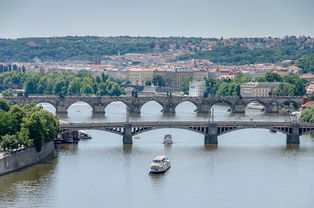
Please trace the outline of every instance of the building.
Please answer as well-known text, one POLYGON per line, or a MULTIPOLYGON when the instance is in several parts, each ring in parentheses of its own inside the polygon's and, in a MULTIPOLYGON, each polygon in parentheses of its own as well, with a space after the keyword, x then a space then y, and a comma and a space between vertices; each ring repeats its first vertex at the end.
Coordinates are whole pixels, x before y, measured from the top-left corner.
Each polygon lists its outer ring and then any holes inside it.
POLYGON ((309 101, 307 102, 301 106, 301 110, 304 110, 305 108, 314 106, 314 101, 309 101))
POLYGON ((206 91, 206 85, 205 81, 192 81, 189 86, 189 95, 193 97, 200 97, 204 96, 204 94, 206 91))
POLYGON ((249 83, 242 84, 240 87, 240 95, 243 97, 266 97, 270 96, 274 89, 278 89, 281 83, 279 82, 247 82, 249 83))

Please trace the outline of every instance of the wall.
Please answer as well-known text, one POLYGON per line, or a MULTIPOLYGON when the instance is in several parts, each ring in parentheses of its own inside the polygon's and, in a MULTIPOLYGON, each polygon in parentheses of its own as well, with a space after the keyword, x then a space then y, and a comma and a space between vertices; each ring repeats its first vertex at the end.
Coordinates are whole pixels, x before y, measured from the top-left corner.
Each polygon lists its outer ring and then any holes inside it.
POLYGON ((17 170, 24 167, 40 162, 46 159, 50 154, 54 152, 55 146, 53 141, 43 145, 41 152, 37 152, 35 148, 31 148, 24 150, 24 151, 9 155, 1 159, 0 160, 0 176, 17 170))

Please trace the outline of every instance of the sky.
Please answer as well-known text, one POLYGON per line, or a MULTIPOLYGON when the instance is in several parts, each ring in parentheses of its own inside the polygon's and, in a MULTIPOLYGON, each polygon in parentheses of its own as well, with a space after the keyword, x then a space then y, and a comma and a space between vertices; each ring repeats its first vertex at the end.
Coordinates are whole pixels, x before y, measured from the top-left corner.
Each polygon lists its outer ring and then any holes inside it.
POLYGON ((227 37, 282 37, 288 35, 298 35, 314 36, 314 0, 0 0, 0 38, 42 37, 76 35, 117 36, 125 35, 134 36, 152 36, 165 37, 172 36, 229 38, 227 37))

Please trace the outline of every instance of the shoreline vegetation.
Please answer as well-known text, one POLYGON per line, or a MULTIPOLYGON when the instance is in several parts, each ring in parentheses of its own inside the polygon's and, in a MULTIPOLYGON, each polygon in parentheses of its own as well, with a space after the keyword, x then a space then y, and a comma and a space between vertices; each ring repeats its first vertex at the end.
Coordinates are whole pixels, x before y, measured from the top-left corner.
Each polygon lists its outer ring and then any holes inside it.
POLYGON ((33 147, 35 147, 38 153, 40 152, 43 144, 48 143, 54 140, 59 130, 59 121, 57 116, 49 112, 44 110, 41 106, 36 106, 36 104, 14 105, 8 101, 4 99, 0 99, 0 148, 5 151, 11 151, 33 147))

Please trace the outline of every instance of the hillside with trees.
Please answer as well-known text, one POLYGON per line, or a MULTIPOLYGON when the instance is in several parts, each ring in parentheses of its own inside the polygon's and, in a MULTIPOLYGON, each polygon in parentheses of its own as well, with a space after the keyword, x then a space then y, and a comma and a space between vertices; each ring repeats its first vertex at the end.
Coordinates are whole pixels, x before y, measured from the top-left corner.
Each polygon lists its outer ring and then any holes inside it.
MULTIPOLYGON (((144 37, 131 37, 127 36, 111 37, 85 36, 68 36, 66 37, 32 38, 6 39, 0 39, 0 62, 12 62, 16 61, 21 62, 34 62, 34 59, 38 59, 42 61, 53 61, 76 60, 86 60, 93 61, 97 59, 103 60, 108 58, 105 56, 129 53, 142 53, 153 52, 157 45, 159 51, 165 51, 169 49, 171 44, 177 44, 191 42, 196 42, 202 40, 202 38, 195 38, 173 37, 166 38, 144 37)), ((213 40, 209 38, 208 40, 213 40)))
POLYGON ((247 64, 270 63, 276 63, 281 62, 285 60, 296 60, 305 55, 314 54, 314 47, 301 48, 296 44, 286 44, 284 45, 277 46, 266 48, 261 48, 249 49, 249 48, 237 45, 231 46, 227 46, 215 47, 211 50, 203 51, 198 51, 195 53, 182 55, 177 57, 176 60, 202 59, 208 59, 212 62, 216 64, 225 65, 243 65, 247 64))

